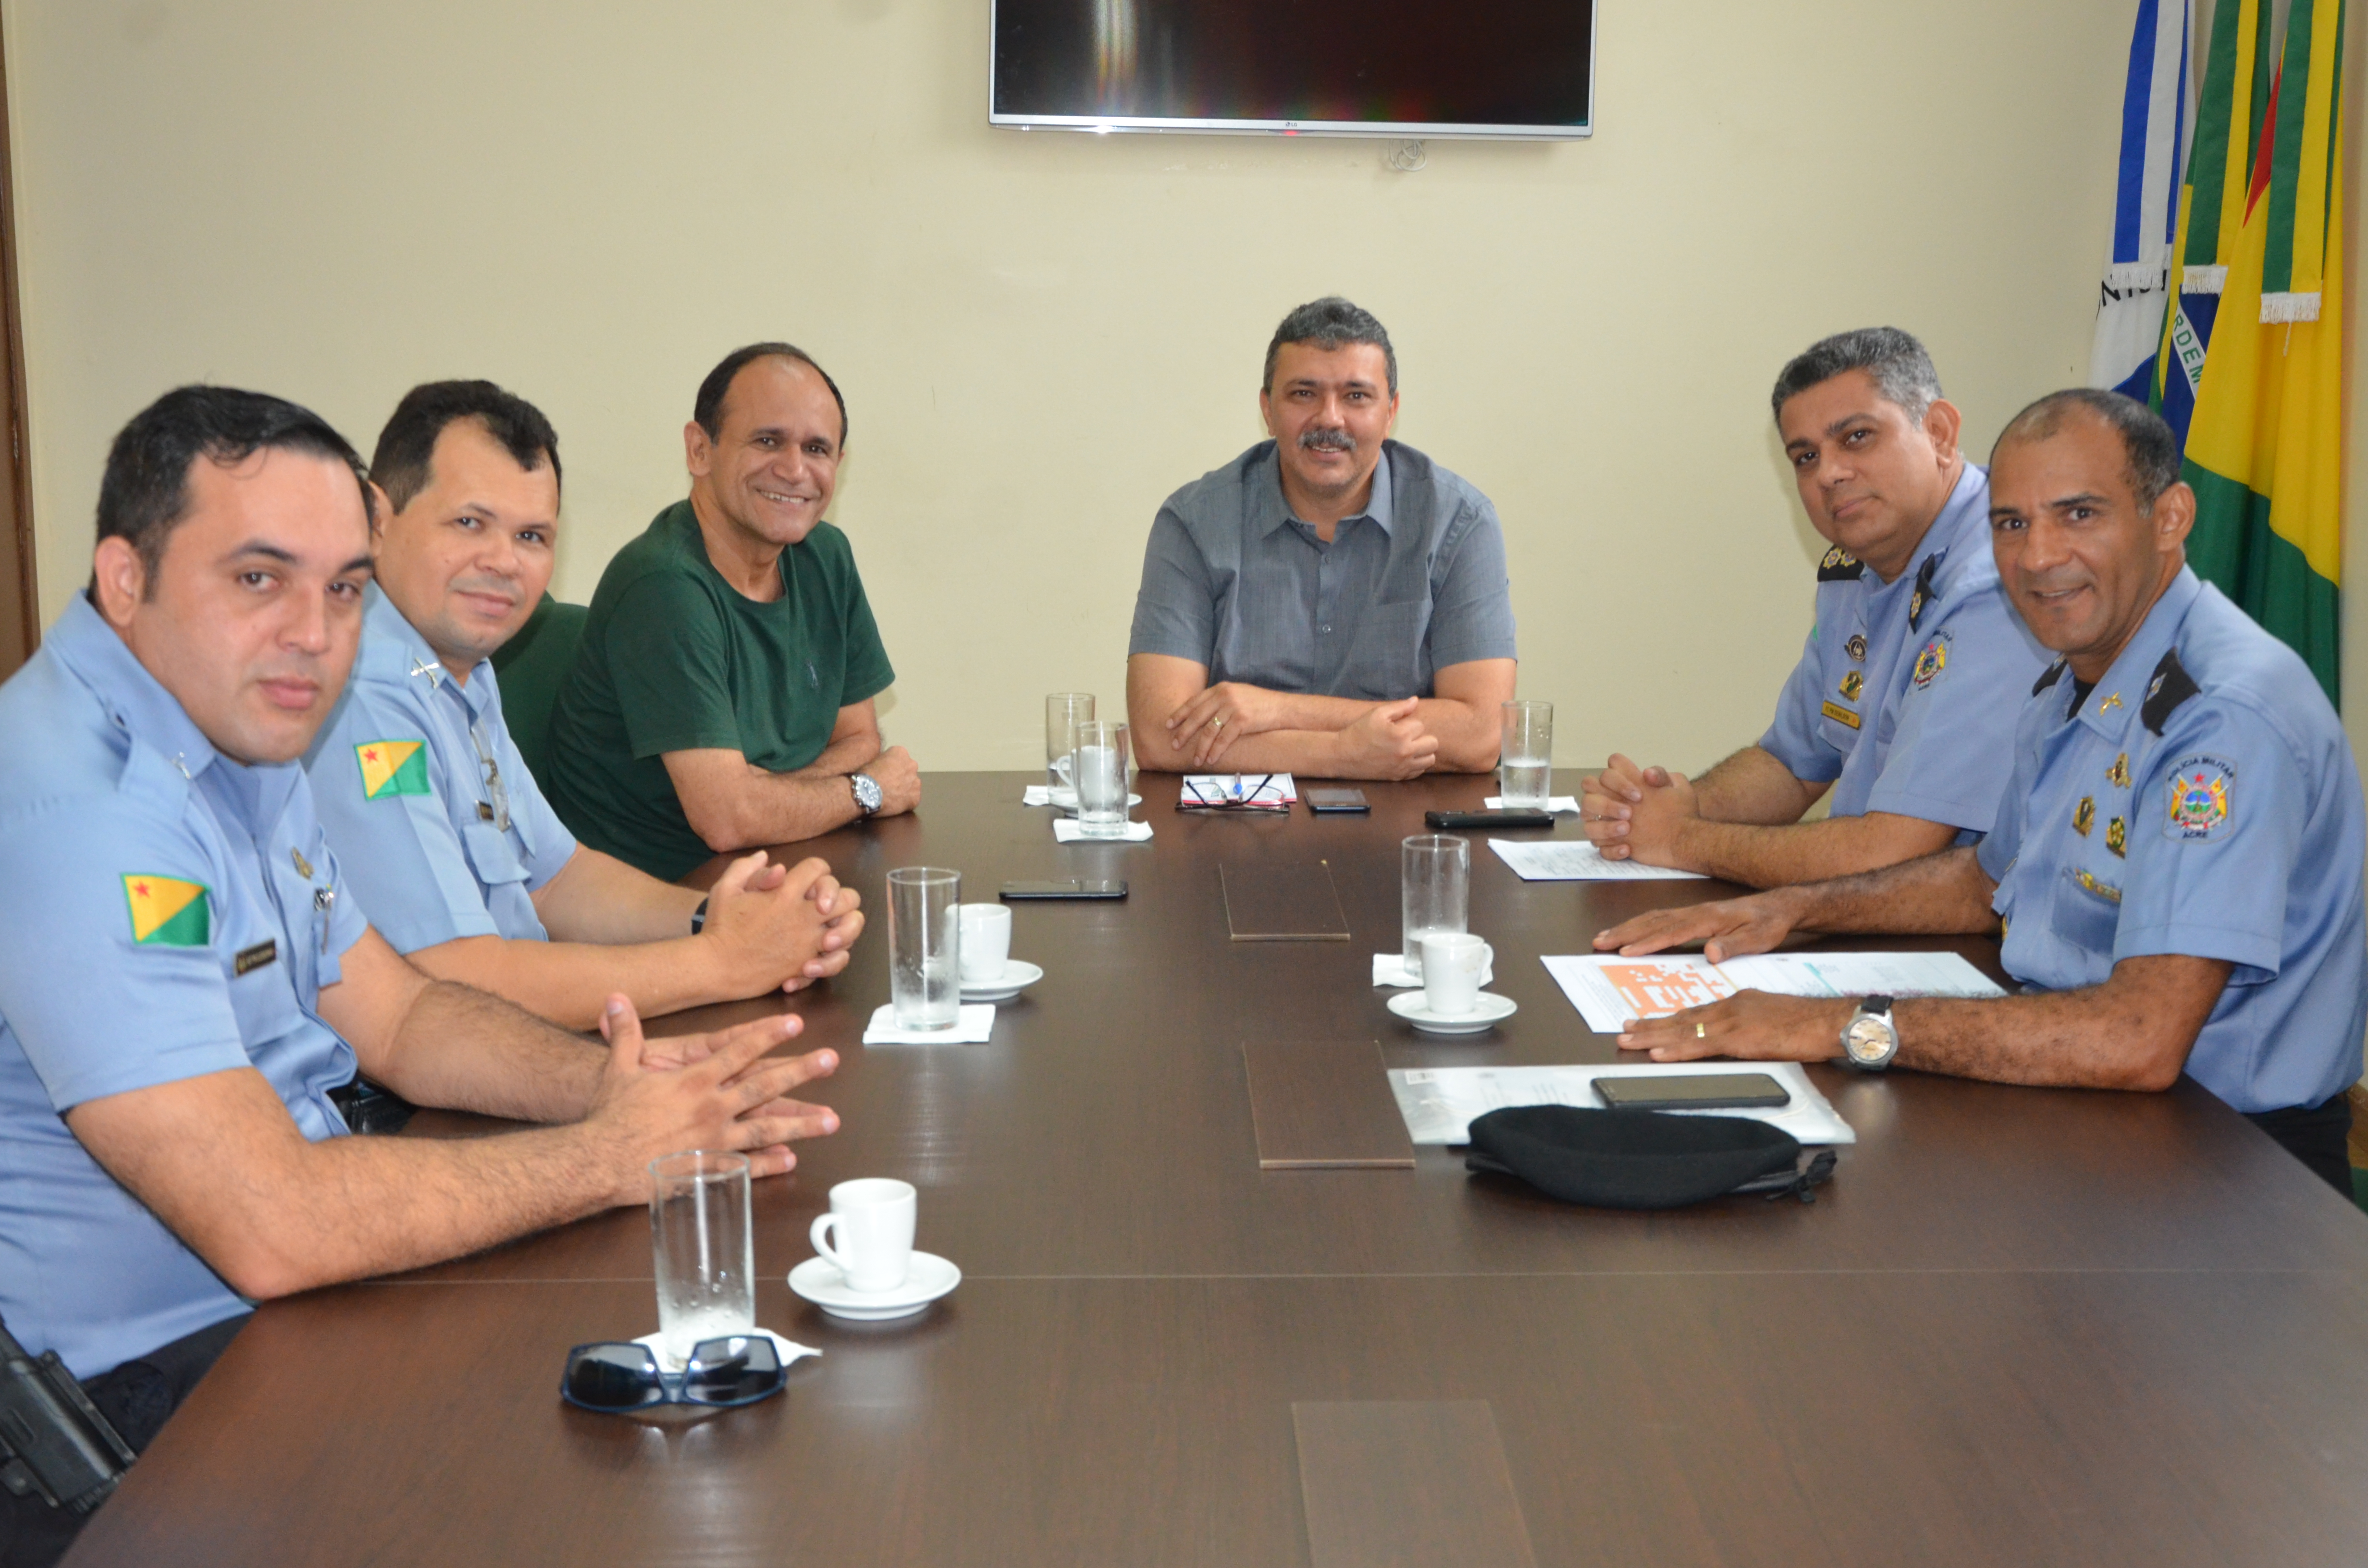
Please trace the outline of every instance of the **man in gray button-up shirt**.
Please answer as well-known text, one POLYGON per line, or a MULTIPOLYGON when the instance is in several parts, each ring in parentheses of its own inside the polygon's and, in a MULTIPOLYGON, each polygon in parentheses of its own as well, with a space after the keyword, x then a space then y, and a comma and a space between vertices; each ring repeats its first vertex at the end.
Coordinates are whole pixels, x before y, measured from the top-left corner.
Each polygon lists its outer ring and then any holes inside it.
POLYGON ((1128 701, 1139 762, 1147 768, 1284 770, 1321 777, 1400 778, 1435 769, 1484 772, 1497 761, 1500 704, 1514 695, 1516 648, 1501 528, 1487 498, 1418 451, 1386 438, 1398 407, 1395 358, 1379 321, 1345 300, 1327 297, 1291 312, 1269 345, 1259 405, 1272 437, 1173 494, 1159 511, 1150 537, 1129 647, 1128 701))

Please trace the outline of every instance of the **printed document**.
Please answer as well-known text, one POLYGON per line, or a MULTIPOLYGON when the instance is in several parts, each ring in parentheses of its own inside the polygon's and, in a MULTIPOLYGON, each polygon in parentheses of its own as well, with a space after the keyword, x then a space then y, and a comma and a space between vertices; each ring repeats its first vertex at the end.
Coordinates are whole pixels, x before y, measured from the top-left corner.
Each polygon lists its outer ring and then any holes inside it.
POLYGON ((1391 1070, 1387 1074, 1413 1142, 1431 1145, 1468 1143, 1468 1123, 1486 1111, 1508 1107, 1553 1104, 1599 1109, 1603 1105, 1592 1087, 1599 1077, 1696 1075, 1724 1072, 1767 1074, 1792 1096, 1787 1106, 1672 1112, 1683 1115, 1711 1114, 1746 1117, 1776 1125, 1808 1145, 1850 1144, 1856 1135, 1795 1062, 1677 1063, 1428 1068, 1391 1070))
POLYGON ((1640 958, 1602 955, 1544 956, 1542 960, 1590 1028, 1600 1033, 1617 1033, 1632 1019, 1662 1017, 1750 989, 1781 994, 1838 998, 1874 994, 1988 998, 2006 994, 1959 954, 1943 952, 1770 953, 1736 958, 1717 965, 1698 954, 1661 954, 1640 958))
POLYGON ((1701 874, 1645 865, 1631 860, 1607 860, 1590 841, 1581 840, 1517 840, 1491 836, 1489 846, 1522 880, 1535 881, 1708 880, 1701 874))

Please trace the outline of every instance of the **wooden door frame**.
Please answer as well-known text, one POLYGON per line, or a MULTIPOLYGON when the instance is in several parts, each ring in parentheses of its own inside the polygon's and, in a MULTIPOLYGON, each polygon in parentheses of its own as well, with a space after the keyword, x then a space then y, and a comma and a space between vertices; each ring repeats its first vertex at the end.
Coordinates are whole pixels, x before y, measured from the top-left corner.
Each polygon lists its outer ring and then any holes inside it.
POLYGON ((0 528, 7 537, 0 540, 9 559, 0 562, 0 677, 5 677, 38 648, 40 628, 32 503, 28 464, 27 393, 17 239, 15 184, 8 119, 5 42, 0 40, 0 361, 5 361, 5 383, 0 383, 0 397, 5 397, 5 431, 0 431, 0 528), (6 592, 6 567, 14 565, 14 593, 6 592))

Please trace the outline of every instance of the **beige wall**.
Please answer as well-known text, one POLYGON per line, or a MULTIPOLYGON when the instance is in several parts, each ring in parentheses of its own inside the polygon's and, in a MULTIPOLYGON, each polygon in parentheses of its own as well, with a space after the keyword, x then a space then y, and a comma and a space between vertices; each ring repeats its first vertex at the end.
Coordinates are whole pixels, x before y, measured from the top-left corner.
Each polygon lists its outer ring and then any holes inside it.
POLYGON ((1814 549, 1769 430, 1764 391, 1785 356, 1830 329, 1891 321, 1924 335, 1980 449, 2024 399, 2085 373, 2131 7, 2047 0, 1604 5, 1596 138, 1560 145, 1432 144, 1427 170, 1394 173, 1375 142, 994 132, 985 124, 986 5, 973 0, 681 0, 670 5, 10 0, 6 6, 44 616, 53 616, 85 575, 93 488, 110 433, 158 391, 196 377, 269 389, 314 404, 366 447, 400 392, 423 378, 485 374, 540 402, 560 427, 569 479, 560 592, 587 598, 609 553, 683 488, 678 432, 699 375, 737 342, 783 335, 814 351, 851 399, 854 437, 838 502, 900 676, 889 728, 931 767, 1027 767, 1038 758, 1042 692, 1084 686, 1115 708, 1142 538, 1161 497, 1257 438, 1254 390, 1265 337, 1287 306, 1337 290, 1376 310, 1396 336, 1406 388, 1401 435, 1484 487, 1506 518, 1529 694, 1557 700, 1564 763, 1623 746, 1692 768, 1756 736, 1810 620, 1814 549))

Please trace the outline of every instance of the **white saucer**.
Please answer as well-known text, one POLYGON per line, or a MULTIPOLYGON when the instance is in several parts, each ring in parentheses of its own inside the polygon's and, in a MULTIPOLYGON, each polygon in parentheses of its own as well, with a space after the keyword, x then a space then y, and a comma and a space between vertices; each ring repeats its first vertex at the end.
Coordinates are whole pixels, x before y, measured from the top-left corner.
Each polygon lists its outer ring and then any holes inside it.
POLYGON ((1017 996, 1020 991, 1042 978, 1044 971, 1041 967, 1024 960, 1008 960, 1002 976, 991 981, 964 981, 961 983, 961 999, 969 1002, 1000 1002, 1017 996))
POLYGON ((1473 1011, 1455 1015, 1434 1014, 1426 1007, 1426 993, 1417 989, 1394 994, 1386 1000, 1389 1010, 1424 1032, 1446 1035, 1464 1035, 1484 1032, 1517 1011, 1517 1004, 1510 998, 1485 991, 1478 993, 1473 1011))
POLYGON ((823 1257, 815 1256, 793 1267, 787 1278, 792 1291, 820 1307, 828 1315, 848 1321, 866 1322, 889 1321, 916 1314, 956 1288, 962 1278, 958 1267, 940 1257, 917 1250, 912 1252, 905 1283, 891 1291, 860 1292, 847 1289, 841 1269, 823 1257))

